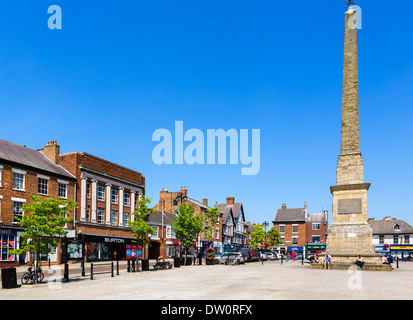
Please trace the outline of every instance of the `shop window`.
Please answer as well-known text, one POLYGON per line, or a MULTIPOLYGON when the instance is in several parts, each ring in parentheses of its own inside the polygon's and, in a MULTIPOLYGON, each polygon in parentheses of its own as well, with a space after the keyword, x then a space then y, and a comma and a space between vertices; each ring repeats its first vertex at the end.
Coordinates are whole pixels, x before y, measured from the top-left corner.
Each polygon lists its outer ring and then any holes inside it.
POLYGON ((8 252, 15 249, 15 244, 16 246, 15 239, 15 235, 4 234, 0 234, 0 245, 1 259, 0 261, 15 261, 15 255, 12 255, 8 252))

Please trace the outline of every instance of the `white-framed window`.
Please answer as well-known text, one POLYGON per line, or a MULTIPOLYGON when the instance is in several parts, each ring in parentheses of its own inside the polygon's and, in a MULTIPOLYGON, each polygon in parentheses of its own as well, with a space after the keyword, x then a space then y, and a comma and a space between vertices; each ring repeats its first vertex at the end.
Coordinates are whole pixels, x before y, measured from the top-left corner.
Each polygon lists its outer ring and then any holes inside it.
POLYGON ((25 174, 16 172, 14 172, 13 175, 13 189, 16 190, 20 190, 24 191, 25 185, 25 174))
POLYGON ((111 191, 111 203, 114 204, 118 204, 118 189, 116 189, 112 188, 111 191))
POLYGON ((384 237, 385 236, 381 235, 379 237, 379 244, 384 244, 384 237))
POLYGON ((410 236, 409 235, 405 235, 404 238, 404 244, 410 244, 410 236))
POLYGON ((97 210, 97 223, 99 224, 103 224, 104 222, 104 208, 99 207, 97 210))
POLYGON ((48 195, 48 180, 43 178, 38 178, 38 193, 41 194, 48 195))
POLYGON ((67 198, 67 184, 61 183, 59 183, 58 186, 58 196, 63 198, 67 198))
POLYGON ((118 211, 114 210, 111 210, 111 225, 114 226, 117 224, 117 219, 118 211))
POLYGON ((279 228, 279 232, 281 233, 285 233, 285 225, 283 224, 281 225, 280 223, 279 228))
POLYGON ((298 225, 296 224, 295 226, 293 223, 292 228, 292 233, 298 233, 298 225))
POLYGON ((124 206, 125 206, 129 207, 130 205, 130 193, 128 191, 124 191, 124 206))
POLYGON ((87 181, 86 184, 86 195, 89 200, 90 198, 90 181, 87 181))
POLYGON ((151 236, 152 239, 158 239, 158 227, 154 226, 153 225, 154 232, 151 236))
POLYGON ((398 244, 399 242, 399 238, 396 234, 396 236, 393 236, 393 244, 398 244))
POLYGON ((20 219, 22 219, 24 213, 23 210, 23 206, 24 202, 22 201, 13 201, 13 223, 17 223, 20 219))
POLYGON ((320 230, 320 223, 312 223, 312 230, 320 230))
POLYGON ((90 205, 87 205, 86 208, 86 217, 85 217, 87 222, 91 221, 90 220, 90 205))
POLYGON ((292 245, 298 245, 298 237, 292 237, 292 245))
POLYGON ((97 200, 102 201, 106 200, 105 199, 104 195, 105 193, 105 186, 102 184, 98 184, 97 189, 97 200))
POLYGON ((129 214, 130 213, 124 212, 123 215, 123 226, 126 227, 128 226, 129 214))
POLYGON ((172 231, 172 230, 171 226, 166 226, 166 237, 167 239, 171 239, 172 231))

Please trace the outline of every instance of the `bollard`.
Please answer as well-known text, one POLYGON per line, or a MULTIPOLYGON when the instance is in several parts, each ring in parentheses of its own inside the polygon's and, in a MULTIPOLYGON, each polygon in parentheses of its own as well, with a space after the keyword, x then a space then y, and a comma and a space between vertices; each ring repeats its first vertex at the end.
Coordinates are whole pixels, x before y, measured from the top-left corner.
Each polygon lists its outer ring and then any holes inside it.
POLYGON ((111 267, 111 277, 114 277, 114 264, 112 260, 111 267))
POLYGON ((132 260, 132 271, 135 272, 136 272, 136 260, 134 257, 132 260))
POLYGON ((91 271, 90 280, 93 280, 93 263, 91 263, 91 271))
POLYGON ((281 257, 281 265, 283 265, 283 254, 281 257))
POLYGON ((117 261, 117 275, 119 275, 119 261, 117 261))
POLYGON ((69 267, 67 263, 65 263, 64 268, 64 278, 65 282, 69 282, 69 267))
POLYGON ((398 255, 396 258, 397 268, 399 268, 399 262, 398 255))
POLYGON ((82 276, 85 276, 85 264, 83 259, 82 258, 81 262, 82 276))
POLYGON ((127 272, 130 272, 131 271, 131 267, 130 260, 128 260, 127 263, 127 272))
POLYGON ((302 260, 301 258, 302 262, 302 266, 303 265, 304 259, 304 254, 302 254, 302 260))

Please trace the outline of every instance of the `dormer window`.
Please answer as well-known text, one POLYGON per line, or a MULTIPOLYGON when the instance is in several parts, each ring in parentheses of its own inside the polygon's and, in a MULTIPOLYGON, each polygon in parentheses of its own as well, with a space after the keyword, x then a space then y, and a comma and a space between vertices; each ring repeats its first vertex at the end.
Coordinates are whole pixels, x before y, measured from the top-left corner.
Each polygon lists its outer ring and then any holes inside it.
POLYGON ((394 226, 394 230, 400 230, 400 226, 397 224, 395 225, 394 226))

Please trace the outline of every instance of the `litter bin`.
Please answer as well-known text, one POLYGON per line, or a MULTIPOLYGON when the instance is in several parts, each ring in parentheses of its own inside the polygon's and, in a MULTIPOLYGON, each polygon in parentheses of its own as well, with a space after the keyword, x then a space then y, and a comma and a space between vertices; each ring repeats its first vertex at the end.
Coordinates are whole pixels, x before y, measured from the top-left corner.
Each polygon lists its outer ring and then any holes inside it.
POLYGON ((143 259, 142 262, 142 271, 149 271, 149 259, 143 259))
POLYGON ((180 266, 180 258, 179 257, 175 257, 174 260, 174 266, 175 268, 179 268, 180 266))
POLYGON ((16 268, 12 267, 2 268, 1 270, 2 288, 4 289, 17 288, 17 283, 16 268))

